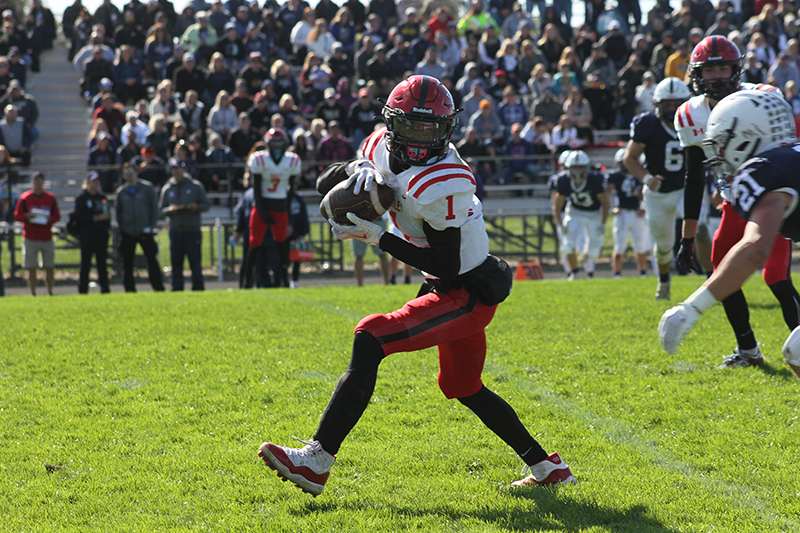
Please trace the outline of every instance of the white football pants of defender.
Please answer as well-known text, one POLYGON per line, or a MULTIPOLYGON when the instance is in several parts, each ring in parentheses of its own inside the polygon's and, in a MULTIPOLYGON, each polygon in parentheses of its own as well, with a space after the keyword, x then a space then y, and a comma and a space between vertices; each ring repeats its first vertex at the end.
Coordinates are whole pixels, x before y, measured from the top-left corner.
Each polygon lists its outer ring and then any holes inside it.
MULTIPOLYGON (((566 274, 570 274, 571 272, 567 256, 562 247, 561 254, 561 264, 566 274)), ((584 263, 585 271, 594 272, 594 259, 588 258, 584 263)), ((557 238, 559 243, 563 243, 563 238, 562 227, 556 225, 557 238)), ((586 237, 582 234, 578 242, 578 249, 583 250, 586 245, 586 237)))
POLYGON ((683 218, 683 202, 684 190, 682 189, 666 193, 654 192, 645 186, 644 195, 647 222, 654 244, 654 254, 658 265, 671 265, 676 234, 675 229, 676 219, 683 218))
POLYGON ((604 240, 605 228, 602 222, 602 210, 583 211, 569 207, 568 205, 563 223, 562 253, 567 254, 585 254, 590 260, 596 260, 600 253, 604 240))
POLYGON ((650 250, 651 242, 645 218, 637 215, 637 211, 626 209, 620 209, 615 218, 613 229, 614 246, 613 249, 614 254, 625 254, 629 239, 636 254, 645 254, 650 250))

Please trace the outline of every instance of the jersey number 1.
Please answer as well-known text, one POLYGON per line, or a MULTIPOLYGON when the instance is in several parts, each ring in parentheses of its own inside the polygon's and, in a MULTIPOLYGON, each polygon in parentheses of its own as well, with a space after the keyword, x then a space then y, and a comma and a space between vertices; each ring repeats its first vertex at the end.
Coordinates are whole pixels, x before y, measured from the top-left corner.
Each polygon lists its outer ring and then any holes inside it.
POLYGON ((453 206, 453 195, 449 195, 446 197, 447 205, 447 209, 448 215, 444 218, 447 220, 454 220, 456 217, 454 213, 453 206))

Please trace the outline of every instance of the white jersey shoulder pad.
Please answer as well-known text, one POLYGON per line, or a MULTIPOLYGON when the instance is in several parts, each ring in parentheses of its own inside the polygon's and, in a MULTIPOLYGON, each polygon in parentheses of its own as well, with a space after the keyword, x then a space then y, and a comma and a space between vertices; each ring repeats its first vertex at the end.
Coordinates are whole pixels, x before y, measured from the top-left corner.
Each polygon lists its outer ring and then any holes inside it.
POLYGON ((675 115, 674 122, 674 126, 683 147, 698 145, 705 139, 705 131, 709 115, 711 110, 707 97, 699 95, 691 98, 680 106, 675 115))
POLYGON ((450 153, 445 159, 435 164, 421 169, 408 181, 407 194, 414 198, 419 205, 426 205, 448 196, 460 193, 467 193, 471 196, 476 191, 476 182, 470 168, 460 157, 455 149, 451 146, 450 153))

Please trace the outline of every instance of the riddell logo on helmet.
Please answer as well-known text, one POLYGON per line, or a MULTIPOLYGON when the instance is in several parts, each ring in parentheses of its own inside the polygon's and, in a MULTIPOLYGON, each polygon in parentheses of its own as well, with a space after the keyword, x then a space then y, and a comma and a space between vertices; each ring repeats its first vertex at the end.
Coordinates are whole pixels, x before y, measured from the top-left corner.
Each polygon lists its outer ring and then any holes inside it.
POLYGON ((412 112, 422 113, 427 114, 432 114, 435 112, 431 109, 426 108, 412 107, 412 112))

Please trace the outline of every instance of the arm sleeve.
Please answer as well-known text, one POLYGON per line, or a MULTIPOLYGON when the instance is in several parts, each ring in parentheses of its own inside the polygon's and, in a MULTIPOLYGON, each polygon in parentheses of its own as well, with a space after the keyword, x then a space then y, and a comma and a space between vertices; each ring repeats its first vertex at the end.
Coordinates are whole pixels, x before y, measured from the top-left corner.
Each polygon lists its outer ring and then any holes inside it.
POLYGON ((384 233, 379 242, 380 248, 399 260, 414 267, 446 281, 453 281, 458 277, 460 269, 460 251, 461 243, 460 228, 456 227, 447 228, 442 231, 435 230, 427 222, 423 222, 423 228, 430 246, 426 248, 416 246, 388 232, 384 233))
POLYGON ((197 208, 199 212, 205 212, 210 209, 210 205, 205 189, 198 181, 196 185, 197 189, 198 197, 197 208))
POLYGON ((688 220, 698 220, 701 208, 705 181, 705 174, 703 165, 703 161, 705 157, 702 148, 695 146, 689 146, 685 149, 686 161, 686 178, 684 196, 684 218, 688 220))

